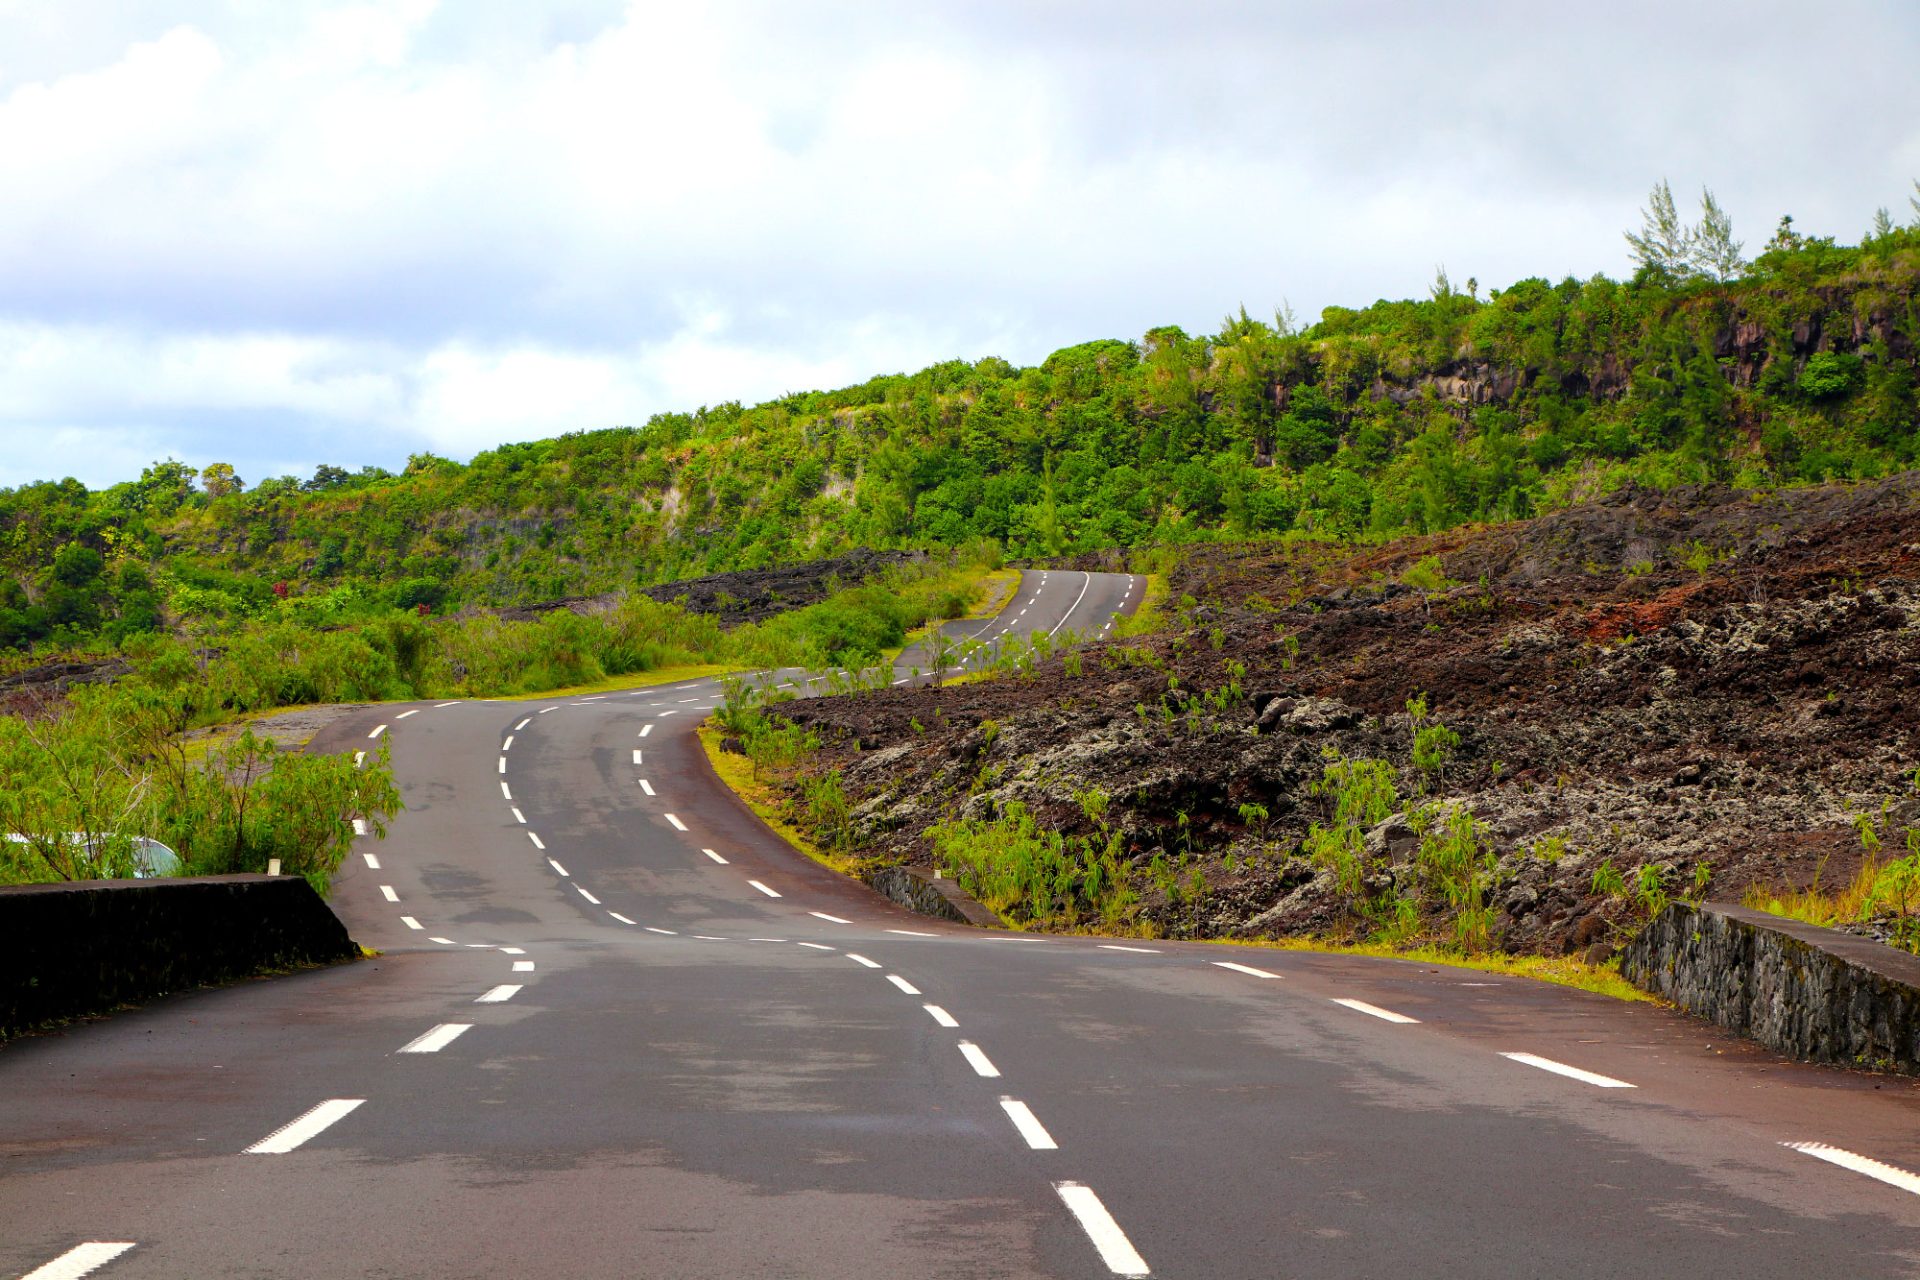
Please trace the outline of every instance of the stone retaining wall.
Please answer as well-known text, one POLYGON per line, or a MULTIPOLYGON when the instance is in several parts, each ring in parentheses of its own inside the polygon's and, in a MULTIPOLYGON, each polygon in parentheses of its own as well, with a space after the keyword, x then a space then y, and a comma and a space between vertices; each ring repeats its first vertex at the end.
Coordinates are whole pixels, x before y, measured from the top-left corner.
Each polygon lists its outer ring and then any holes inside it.
POLYGON ((1630 981, 1690 1011, 1792 1056, 1811 1061, 1920 1074, 1920 957, 1862 938, 1732 905, 1674 903, 1647 926, 1623 952, 1622 972, 1630 981))
POLYGON ((330 963, 357 957, 361 953, 338 918, 303 878, 240 875, 198 878, 97 881, 0 887, 0 937, 7 940, 8 963, 0 969, 0 1039, 54 1020, 103 1011, 170 992, 234 980, 263 972, 330 963))
POLYGON ((881 869, 870 876, 868 882, 878 892, 900 905, 918 913, 955 922, 990 928, 1006 928, 1004 922, 993 912, 961 890, 954 880, 944 877, 936 878, 922 867, 896 866, 881 869))

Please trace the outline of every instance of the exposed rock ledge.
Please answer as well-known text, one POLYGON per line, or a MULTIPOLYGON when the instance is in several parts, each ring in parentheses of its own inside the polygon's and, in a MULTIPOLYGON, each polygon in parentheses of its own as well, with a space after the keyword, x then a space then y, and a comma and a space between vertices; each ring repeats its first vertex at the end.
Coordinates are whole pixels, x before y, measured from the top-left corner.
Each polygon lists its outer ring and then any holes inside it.
POLYGON ((1690 1011, 1783 1052, 1805 1060, 1920 1075, 1920 957, 1852 935, 1730 905, 1674 903, 1627 946, 1621 967, 1628 980, 1690 1011))

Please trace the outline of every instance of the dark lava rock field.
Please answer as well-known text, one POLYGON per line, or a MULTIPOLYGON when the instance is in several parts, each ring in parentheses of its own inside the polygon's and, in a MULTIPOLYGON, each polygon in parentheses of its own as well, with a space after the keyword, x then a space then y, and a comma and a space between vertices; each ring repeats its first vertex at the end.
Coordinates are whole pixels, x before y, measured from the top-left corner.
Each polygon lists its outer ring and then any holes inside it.
MULTIPOLYGON (((860 852, 879 861, 930 862, 926 827, 947 816, 989 817, 1015 799, 1062 832, 1093 834, 1078 796, 1098 788, 1134 867, 1186 853, 1205 879, 1203 894, 1176 902, 1147 884, 1140 915, 1171 936, 1354 935, 1365 928, 1327 873, 1299 855, 1311 823, 1328 821, 1329 801, 1314 792, 1327 752, 1392 761, 1407 793, 1469 808, 1498 856, 1488 893, 1495 944, 1514 952, 1602 954, 1636 918, 1632 895, 1594 893, 1594 871, 1609 862, 1631 885, 1644 865, 1676 894, 1703 882, 1710 897, 1737 900, 1748 884, 1840 886, 1863 858, 1854 815, 1873 814, 1887 833, 1920 823, 1915 781, 1920 669, 1920 474, 1885 481, 1753 495, 1726 489, 1628 490, 1533 520, 1354 548, 1310 541, 1199 545, 1179 550, 1164 630, 1082 649, 1077 675, 1056 655, 1028 674, 932 689, 893 689, 781 707, 824 740, 813 768, 842 770, 860 852), (1423 781, 1411 764, 1410 698, 1461 737, 1445 764, 1423 781)), ((1366 835, 1377 876, 1406 878, 1413 835, 1403 811, 1366 835)))

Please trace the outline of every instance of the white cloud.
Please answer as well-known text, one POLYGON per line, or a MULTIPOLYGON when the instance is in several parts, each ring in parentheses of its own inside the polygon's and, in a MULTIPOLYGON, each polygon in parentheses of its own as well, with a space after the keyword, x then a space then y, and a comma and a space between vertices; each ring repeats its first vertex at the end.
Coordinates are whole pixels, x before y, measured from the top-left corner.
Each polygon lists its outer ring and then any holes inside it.
MULTIPOLYGON (((1920 140, 1915 13, 1871 0, 1830 8, 1826 26, 1875 32, 1848 55, 1853 98, 1762 92, 1805 75, 1802 23, 1785 0, 1563 12, 1498 0, 1438 12, 1388 3, 1312 8, 1115 1, 1099 13, 1010 2, 912 6, 557 2, 238 5, 182 0, 164 25, 138 8, 113 21, 40 22, 0 5, 0 279, 0 433, 97 431, 138 451, 173 443, 261 468, 326 447, 374 450, 324 461, 397 463, 418 447, 465 453, 505 438, 643 419, 653 411, 850 381, 955 355, 1038 359, 1056 345, 1173 322, 1204 328, 1241 302, 1259 314, 1287 296, 1301 313, 1421 292, 1439 262, 1458 280, 1625 270, 1620 232, 1659 176, 1686 192, 1710 182, 1753 244, 1788 210, 1809 230, 1853 236, 1879 203, 1901 208, 1920 140)), ((42 455, 9 449, 0 484, 42 474, 42 455)), ((88 478, 113 479, 120 454, 90 451, 88 478)))

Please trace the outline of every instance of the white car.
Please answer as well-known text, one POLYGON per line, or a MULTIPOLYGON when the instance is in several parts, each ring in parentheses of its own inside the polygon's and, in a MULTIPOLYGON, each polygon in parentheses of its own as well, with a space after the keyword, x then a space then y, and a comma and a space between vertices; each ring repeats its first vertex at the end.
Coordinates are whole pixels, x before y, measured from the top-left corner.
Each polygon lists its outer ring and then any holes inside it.
MULTIPOLYGON (((158 840, 142 836, 133 836, 131 839, 135 878, 154 878, 178 875, 184 865, 177 852, 158 840)), ((86 846, 92 843, 85 833, 68 833, 66 838, 73 845, 86 846)), ((26 835, 10 833, 3 836, 7 841, 20 844, 32 843, 26 835)))

